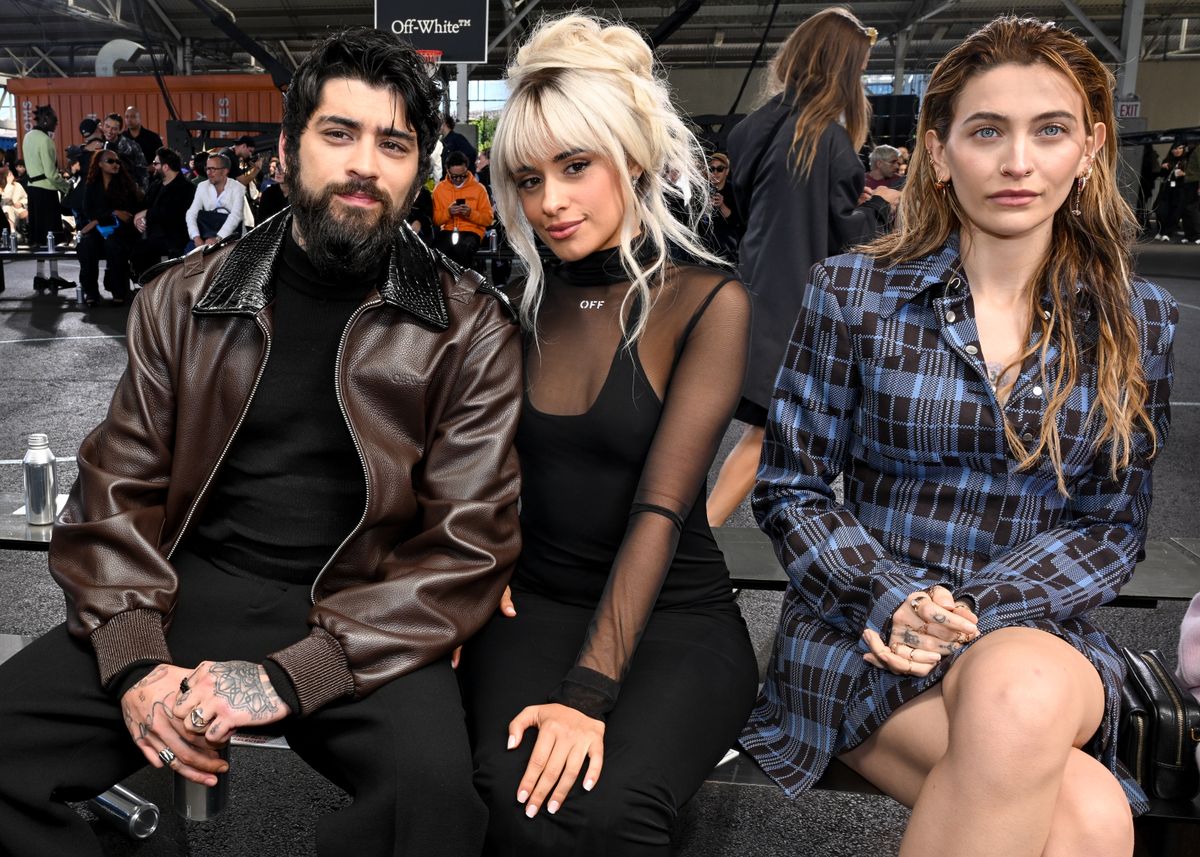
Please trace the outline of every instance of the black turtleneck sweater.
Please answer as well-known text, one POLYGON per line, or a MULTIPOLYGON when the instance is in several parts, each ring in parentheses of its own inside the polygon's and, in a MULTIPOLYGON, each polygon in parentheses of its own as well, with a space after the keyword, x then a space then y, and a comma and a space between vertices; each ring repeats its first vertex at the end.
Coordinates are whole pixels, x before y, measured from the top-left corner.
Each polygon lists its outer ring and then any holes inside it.
POLYGON ((349 318, 385 274, 386 260, 368 276, 343 276, 332 280, 321 275, 288 233, 274 273, 271 346, 266 366, 244 421, 210 489, 204 512, 185 548, 233 574, 261 576, 295 584, 310 584, 361 518, 365 504, 365 479, 362 464, 336 396, 335 371, 338 347, 349 318))

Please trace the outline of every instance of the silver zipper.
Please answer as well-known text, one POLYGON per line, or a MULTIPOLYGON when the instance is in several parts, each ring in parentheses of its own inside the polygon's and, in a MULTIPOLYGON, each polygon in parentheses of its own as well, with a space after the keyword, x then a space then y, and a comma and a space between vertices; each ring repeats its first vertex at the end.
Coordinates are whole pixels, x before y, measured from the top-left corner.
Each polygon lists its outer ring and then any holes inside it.
POLYGON ((255 320, 265 337, 266 349, 258 372, 245 405, 217 461, 189 509, 179 533, 166 558, 169 561, 177 548, 183 541, 188 526, 197 508, 207 491, 226 456, 247 414, 266 368, 271 348, 271 334, 257 314, 255 320))
POLYGON ((1143 655, 1142 660, 1149 665, 1152 670, 1158 677, 1171 701, 1175 710, 1177 729, 1177 749, 1175 763, 1177 767, 1182 766, 1182 761, 1185 736, 1184 710, 1173 683, 1164 671, 1155 658, 1143 655))
POLYGON ((349 419, 342 396, 341 373, 342 358, 349 331, 357 319, 365 310, 381 305, 383 301, 378 300, 360 306, 349 319, 340 340, 335 361, 335 391, 338 404, 362 465, 365 484, 365 503, 363 513, 359 521, 334 552, 316 576, 310 589, 310 602, 316 603, 315 591, 324 574, 349 541, 357 534, 365 521, 370 507, 371 488, 370 479, 364 452, 349 419))

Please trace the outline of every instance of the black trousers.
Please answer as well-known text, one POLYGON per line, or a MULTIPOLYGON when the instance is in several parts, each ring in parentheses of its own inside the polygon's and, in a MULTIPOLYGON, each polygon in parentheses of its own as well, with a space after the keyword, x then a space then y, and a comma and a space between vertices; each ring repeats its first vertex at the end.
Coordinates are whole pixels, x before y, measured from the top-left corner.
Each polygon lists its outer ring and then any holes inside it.
POLYGON ((106 238, 95 228, 83 236, 77 248, 77 255, 80 267, 80 283, 86 300, 99 300, 99 266, 101 259, 105 261, 104 287, 115 299, 126 300, 130 293, 130 260, 134 244, 138 240, 136 231, 130 232, 134 227, 123 225, 106 238))
POLYGON ((67 236, 63 225, 59 194, 55 191, 31 186, 27 188, 29 217, 28 215, 29 242, 31 246, 45 246, 48 232, 54 232, 56 242, 60 242, 67 236))
MULTIPOLYGON (((471 762, 459 690, 447 659, 392 681, 363 700, 334 703, 305 718, 291 717, 277 725, 303 760, 351 795, 353 804, 317 822, 317 852, 324 857, 384 855, 475 857, 480 851, 487 814, 471 783, 471 762)), ((7 857, 101 857, 100 848, 88 824, 63 802, 91 798, 145 765, 122 720, 118 701, 100 688, 94 652, 59 626, 0 667, 0 855, 7 857)), ((191 556, 176 558, 181 580, 179 605, 167 637, 177 664, 191 666, 204 659, 261 661, 264 656, 307 635, 308 587, 228 575, 191 556)))
POLYGON ((435 242, 435 247, 447 256, 465 268, 473 267, 475 255, 480 245, 480 238, 473 233, 464 231, 458 233, 459 241, 454 243, 452 230, 439 230, 435 242))
POLYGON ((484 854, 490 857, 567 857, 574 855, 625 857, 662 857, 670 853, 671 832, 679 810, 735 741, 751 710, 757 691, 757 663, 738 607, 732 603, 701 612, 655 611, 641 639, 613 711, 606 718, 604 767, 592 792, 582 790, 583 772, 556 814, 550 815, 544 807, 530 820, 515 797, 538 733, 529 729, 518 748, 506 751, 508 722, 525 706, 543 703, 575 662, 594 611, 518 591, 513 595, 518 617, 496 616, 467 644, 460 667, 476 764, 476 785, 489 808, 489 826, 484 854))

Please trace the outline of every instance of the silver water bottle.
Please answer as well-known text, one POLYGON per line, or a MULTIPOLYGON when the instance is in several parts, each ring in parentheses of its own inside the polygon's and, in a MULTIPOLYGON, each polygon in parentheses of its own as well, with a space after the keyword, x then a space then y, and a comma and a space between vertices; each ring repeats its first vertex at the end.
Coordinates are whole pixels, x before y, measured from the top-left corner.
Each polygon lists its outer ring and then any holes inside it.
POLYGON ((57 249, 54 231, 48 231, 47 236, 47 252, 51 253, 55 253, 57 249))
POLYGON ((32 525, 45 525, 52 524, 56 515, 57 482, 56 463, 55 458, 48 445, 48 436, 42 432, 29 435, 29 447, 23 460, 23 479, 27 522, 32 525))
POLYGON ((160 818, 160 812, 158 806, 121 785, 116 785, 88 802, 89 807, 101 817, 133 839, 142 840, 149 838, 157 829, 160 818))

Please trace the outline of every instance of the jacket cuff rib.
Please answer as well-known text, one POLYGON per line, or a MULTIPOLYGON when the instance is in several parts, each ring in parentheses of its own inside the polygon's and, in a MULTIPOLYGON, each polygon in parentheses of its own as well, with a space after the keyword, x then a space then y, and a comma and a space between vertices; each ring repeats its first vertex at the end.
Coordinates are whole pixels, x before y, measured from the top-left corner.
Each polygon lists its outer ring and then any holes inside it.
POLYGON ((277 664, 288 676, 295 690, 299 706, 298 716, 307 716, 332 701, 344 696, 352 696, 355 691, 355 684, 345 653, 335 638, 320 628, 315 628, 308 637, 284 649, 269 655, 268 659, 277 664))
POLYGON ((111 682, 129 666, 137 661, 154 661, 162 663, 172 663, 172 658, 165 639, 162 614, 154 610, 142 608, 119 613, 91 633, 90 640, 96 654, 100 676, 101 685, 108 689, 111 682))

